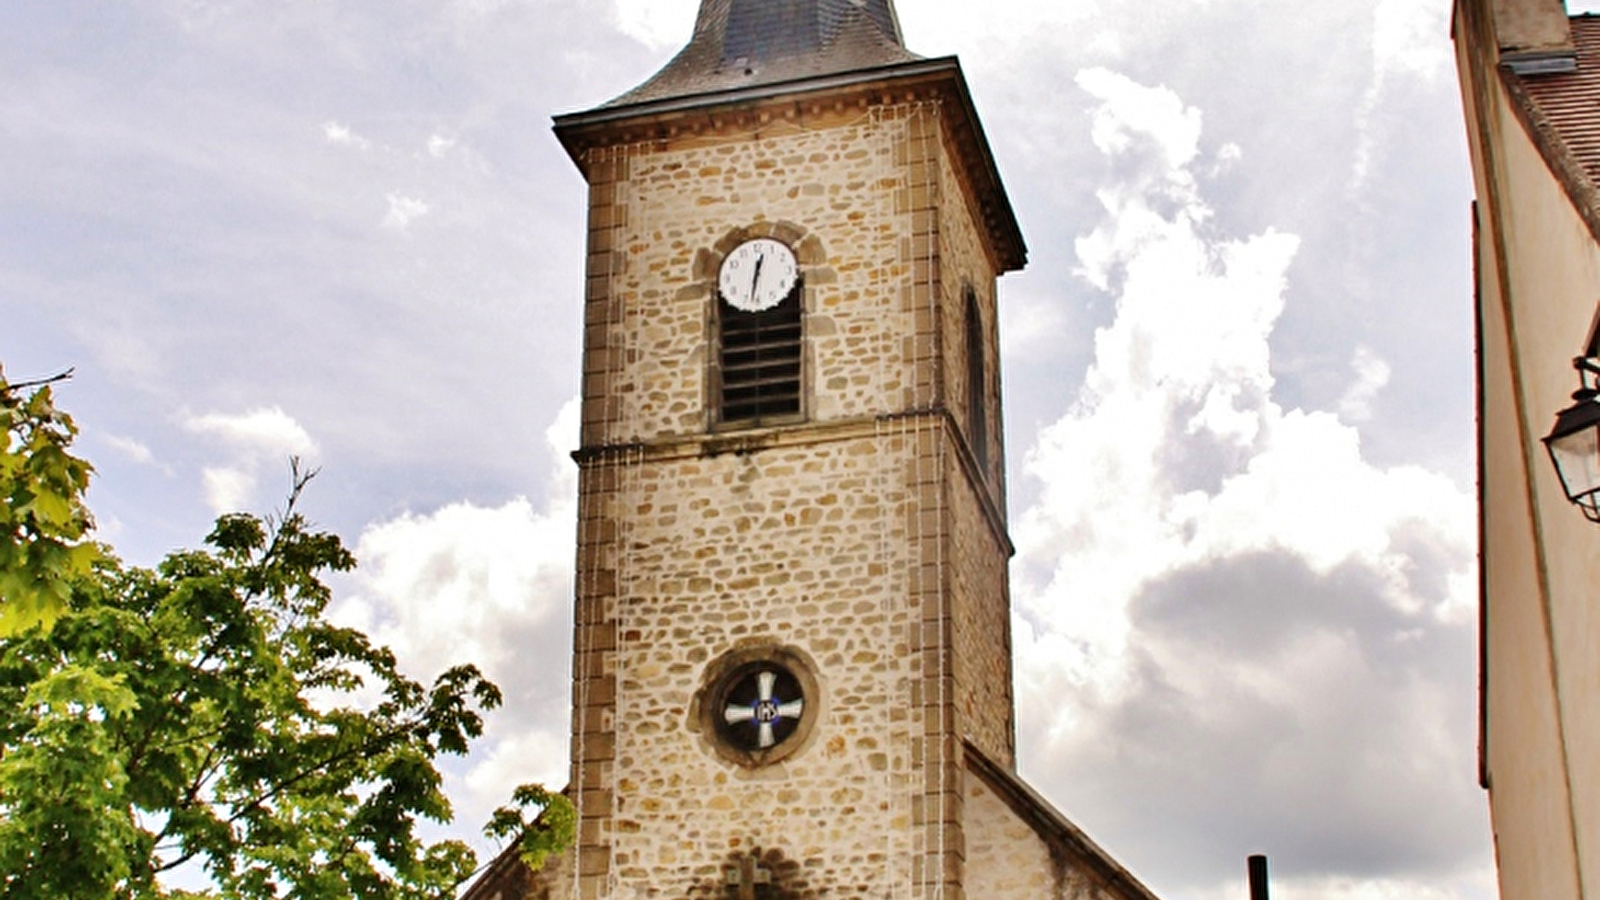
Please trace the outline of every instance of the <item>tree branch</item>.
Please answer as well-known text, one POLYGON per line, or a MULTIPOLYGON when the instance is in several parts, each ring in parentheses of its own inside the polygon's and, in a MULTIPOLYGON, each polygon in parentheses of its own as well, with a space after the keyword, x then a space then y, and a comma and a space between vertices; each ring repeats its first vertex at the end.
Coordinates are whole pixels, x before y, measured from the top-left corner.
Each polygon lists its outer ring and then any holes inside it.
POLYGON ((71 367, 55 375, 29 381, 18 382, 5 385, 0 393, 10 393, 26 389, 43 386, 71 379, 75 372, 75 367, 71 367))
MULTIPOLYGON (((421 721, 420 717, 410 723, 387 730, 343 751, 326 758, 279 782, 267 790, 237 805, 229 804, 237 810, 222 823, 230 826, 253 811, 261 809, 268 802, 287 791, 294 785, 336 764, 367 753, 415 728, 417 723, 421 721)), ((157 873, 167 871, 182 865, 201 853, 197 848, 176 859, 165 862, 156 869, 157 873)))

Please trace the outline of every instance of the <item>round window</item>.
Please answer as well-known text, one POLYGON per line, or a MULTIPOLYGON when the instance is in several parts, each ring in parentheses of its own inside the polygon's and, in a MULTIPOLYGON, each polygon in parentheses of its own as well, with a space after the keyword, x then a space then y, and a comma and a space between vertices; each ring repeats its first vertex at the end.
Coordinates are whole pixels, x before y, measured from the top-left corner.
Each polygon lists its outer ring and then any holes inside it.
POLYGON ((747 752, 768 750, 790 738, 798 727, 805 710, 805 696, 799 681, 790 671, 772 663, 759 662, 743 666, 727 677, 715 719, 719 736, 728 743, 747 752))
POLYGON ((810 665, 799 651, 769 644, 738 649, 714 661, 707 669, 693 716, 715 750, 726 759, 748 767, 768 765, 801 750, 819 713, 819 698, 810 665))

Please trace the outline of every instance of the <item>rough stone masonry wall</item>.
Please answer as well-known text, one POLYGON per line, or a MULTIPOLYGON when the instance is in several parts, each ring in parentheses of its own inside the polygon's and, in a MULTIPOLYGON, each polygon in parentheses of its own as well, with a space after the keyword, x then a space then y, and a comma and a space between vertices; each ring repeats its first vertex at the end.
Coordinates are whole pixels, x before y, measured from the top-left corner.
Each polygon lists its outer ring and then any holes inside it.
POLYGON ((951 641, 960 734, 973 740, 988 756, 1007 766, 1014 765, 1014 718, 1011 650, 1009 636, 1009 602, 1007 556, 1000 537, 991 527, 974 484, 965 475, 953 453, 947 463, 946 490, 951 525, 946 539, 950 549, 951 641))
POLYGON ((702 432, 707 428, 708 368, 717 262, 737 238, 782 227, 800 252, 805 291, 806 413, 814 421, 874 415, 903 408, 932 361, 932 346, 914 341, 916 299, 906 294, 916 265, 903 251, 902 239, 913 233, 909 171, 897 163, 915 107, 849 110, 823 122, 777 122, 744 135, 689 139, 672 145, 639 145, 592 151, 583 431, 584 446, 623 444, 702 432))
POLYGON ((996 333, 995 274, 975 223, 968 195, 962 190, 948 150, 937 155, 941 173, 939 246, 942 272, 940 326, 949 362, 942 368, 949 407, 967 441, 988 441, 988 466, 979 473, 976 454, 948 455, 946 480, 951 526, 947 537, 951 557, 952 635, 954 670, 961 734, 974 738, 989 756, 1010 766, 1014 760, 1013 698, 1007 562, 1009 551, 1003 530, 1004 490, 996 333), (984 324, 984 383, 973 385, 968 378, 965 291, 969 285, 976 295, 984 324), (981 391, 987 408, 985 434, 974 434, 967 397, 974 390, 981 391))
POLYGON ((583 440, 590 449, 580 492, 579 631, 575 655, 575 797, 581 812, 576 884, 581 896, 722 896, 725 869, 750 856, 780 873, 787 896, 929 896, 952 875, 960 845, 948 649, 950 618, 941 567, 947 520, 940 516, 942 425, 876 416, 936 403, 937 162, 924 154, 937 145, 938 119, 913 106, 852 111, 814 130, 787 124, 740 142, 608 150, 593 160, 583 440), (703 435, 709 326, 716 262, 738 237, 773 232, 796 244, 806 282, 807 414, 812 423, 856 421, 859 435, 815 432, 816 444, 673 458, 673 439, 703 435), (808 748, 776 767, 745 770, 712 753, 688 713, 707 664, 745 640, 776 640, 815 660, 823 708, 808 748))
MULTIPOLYGON (((1016 817, 1006 805, 976 777, 968 775, 966 797, 969 820, 969 838, 966 865, 968 895, 975 898, 1029 898, 1035 900, 1064 900, 1056 889, 1054 868, 1048 846, 1033 829, 1016 817)), ((1067 895, 1076 900, 1085 896, 1075 892, 1067 895)))
MULTIPOLYGON (((965 416, 961 286, 969 279, 984 303, 989 389, 997 390, 992 271, 950 159, 935 103, 842 110, 749 131, 593 151, 586 321, 577 636, 574 664, 574 794, 582 815, 573 888, 582 897, 723 896, 726 869, 758 858, 783 881, 781 896, 959 897, 965 823, 955 736, 969 732, 995 759, 1012 759, 1004 544, 943 418, 894 416, 940 406, 965 416), (705 439, 716 263, 740 238, 774 235, 796 246, 805 283, 806 437, 705 439), (707 665, 742 642, 766 640, 790 646, 815 661, 824 709, 804 751, 768 769, 746 770, 713 753, 689 712, 707 665)), ((991 507, 1003 502, 997 392, 990 408, 991 507)))
POLYGON ((976 223, 969 194, 960 189, 961 180, 954 167, 954 155, 945 147, 938 157, 941 184, 945 186, 939 197, 939 256, 941 264, 941 339, 949 358, 942 374, 949 408, 969 443, 985 443, 987 465, 982 473, 991 497, 1003 519, 1005 507, 1003 432, 999 386, 998 312, 996 294, 996 275, 976 223), (968 375, 965 302, 964 291, 969 285, 975 294, 981 314, 984 371, 982 384, 970 385, 968 375), (987 414, 983 435, 975 434, 969 415, 969 397, 974 390, 981 392, 987 414))
POLYGON ((620 536, 630 549, 618 582, 615 730, 615 780, 610 832, 613 897, 721 897, 726 872, 752 853, 783 878, 791 896, 903 896, 916 848, 911 830, 913 765, 923 713, 909 702, 918 656, 912 652, 920 614, 907 598, 909 530, 918 526, 904 460, 915 436, 867 434, 853 440, 662 462, 618 472, 629 520, 620 536), (774 765, 750 770, 717 754, 694 709, 709 664, 728 651, 767 642, 792 648, 815 665, 817 723, 803 750, 774 765))

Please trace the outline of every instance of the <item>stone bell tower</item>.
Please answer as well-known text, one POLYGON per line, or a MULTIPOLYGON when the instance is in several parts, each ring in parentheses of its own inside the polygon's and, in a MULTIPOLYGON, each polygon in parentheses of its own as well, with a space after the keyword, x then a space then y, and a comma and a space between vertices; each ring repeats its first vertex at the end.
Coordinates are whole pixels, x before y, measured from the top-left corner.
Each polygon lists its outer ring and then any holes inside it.
POLYGON ((589 184, 570 795, 579 812, 577 846, 552 870, 512 879, 503 860, 468 896, 610 898, 978 898, 1100 895, 1149 898, 1140 885, 1016 778, 1004 477, 996 316, 996 278, 1024 266, 1026 250, 957 60, 907 52, 891 0, 703 0, 690 43, 649 81, 597 109, 557 117, 554 130, 589 184))

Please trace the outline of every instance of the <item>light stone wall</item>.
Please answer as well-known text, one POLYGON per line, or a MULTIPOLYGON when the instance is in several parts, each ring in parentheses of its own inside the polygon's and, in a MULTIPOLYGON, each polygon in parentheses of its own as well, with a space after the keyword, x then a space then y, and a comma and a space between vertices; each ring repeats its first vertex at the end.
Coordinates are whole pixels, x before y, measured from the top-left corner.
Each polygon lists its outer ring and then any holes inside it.
POLYGON ((777 232, 798 250, 805 284, 806 418, 817 421, 877 415, 933 400, 913 385, 918 362, 931 366, 935 347, 918 335, 917 310, 933 306, 913 285, 918 221, 913 208, 938 173, 906 164, 907 142, 929 127, 929 112, 914 106, 857 110, 820 124, 780 122, 750 134, 689 139, 670 145, 637 145, 600 151, 592 172, 584 434, 584 445, 613 445, 702 432, 707 429, 708 360, 717 263, 740 237, 777 232))
POLYGON ((973 740, 992 759, 1009 766, 1014 764, 1014 707, 1009 620, 1010 613, 1006 548, 1003 535, 992 527, 977 486, 959 470, 960 460, 952 454, 946 480, 951 519, 949 543, 951 549, 952 639, 957 708, 963 736, 973 740))
POLYGON ((968 446, 981 440, 988 443, 987 466, 979 471, 976 451, 953 453, 945 460, 947 493, 952 523, 949 532, 952 580, 952 635, 957 708, 962 722, 962 734, 973 738, 990 757, 1010 765, 1014 758, 1012 663, 1009 635, 1008 547, 1004 529, 1003 447, 1001 440, 994 272, 949 152, 938 155, 940 170, 941 341, 948 363, 941 368, 949 410, 968 446), (984 385, 969 384, 964 289, 970 285, 977 298, 984 330, 984 385), (974 434, 968 399, 972 390, 984 391, 986 405, 985 434, 974 434))
POLYGON ((574 757, 588 761, 576 796, 591 857, 583 868, 609 896, 708 896, 741 854, 777 852, 794 866, 793 877, 817 889, 884 896, 911 884, 913 860, 930 849, 911 825, 925 803, 919 765, 934 763, 924 706, 913 699, 929 655, 923 626, 930 609, 924 574, 938 563, 921 549, 936 545, 923 514, 938 491, 936 467, 923 466, 937 451, 937 432, 905 424, 760 452, 650 460, 620 456, 588 480, 613 490, 586 498, 584 514, 609 540, 588 542, 579 588, 596 592, 588 604, 604 618, 583 628, 577 653, 579 669, 599 675, 579 686, 579 734, 574 757), (815 663, 817 723, 804 750, 773 766, 748 770, 717 755, 694 712, 707 665, 731 649, 768 641, 794 649, 815 663), (603 554, 616 566, 589 571, 603 554))
POLYGON ((594 151, 588 166, 591 187, 574 683, 573 792, 580 814, 575 897, 724 897, 728 872, 759 864, 773 876, 780 897, 960 897, 966 835, 958 736, 971 733, 995 759, 1012 759, 1010 672, 998 396, 992 397, 990 477, 973 470, 951 402, 966 390, 960 285, 969 279, 983 299, 993 367, 993 272, 950 157, 936 102, 854 108, 758 128, 594 151), (716 266, 737 241, 761 234, 795 246, 803 277, 805 422, 795 427, 719 434, 707 411, 716 266), (787 647, 815 663, 818 720, 803 749, 771 767, 748 769, 719 755, 699 728, 694 706, 709 665, 730 651, 764 642, 787 647))
POLYGON ((1053 847, 978 777, 967 774, 968 847, 966 861, 967 896, 1001 900, 1150 900, 1149 894, 1117 891, 1091 875, 1082 860, 1075 861, 1061 847, 1053 847))
POLYGON ((941 177, 939 228, 941 271, 941 340, 949 363, 942 369, 948 408, 959 424, 961 432, 969 444, 986 443, 987 464, 982 473, 990 498, 1003 518, 1005 510, 1004 448, 999 385, 998 313, 996 299, 996 272, 984 248, 983 240, 950 153, 939 154, 941 177), (969 385, 964 287, 970 284, 978 301, 983 327, 984 384, 969 385), (984 435, 973 434, 974 423, 969 420, 969 396, 974 389, 982 391, 986 414, 984 435))
POLYGON ((1063 894, 1056 890, 1056 869, 1048 845, 978 778, 969 774, 966 779, 969 834, 966 862, 967 894, 975 898, 1032 898, 1038 900, 1088 900, 1094 895, 1085 889, 1063 894))
POLYGON ((808 882, 846 890, 855 885, 884 891, 894 870, 886 861, 909 859, 910 739, 922 722, 908 700, 915 669, 910 647, 919 613, 909 603, 905 581, 910 491, 903 463, 909 443, 903 436, 876 437, 659 465, 640 472, 635 492, 638 514, 628 530, 636 579, 624 584, 619 651, 633 662, 620 675, 617 757, 618 783, 617 829, 635 835, 617 860, 619 876, 689 887, 732 852, 776 849, 802 864, 808 882), (752 640, 771 640, 797 649, 814 660, 820 696, 815 698, 818 722, 806 750, 770 767, 750 771, 717 756, 690 711, 705 662, 752 640))

